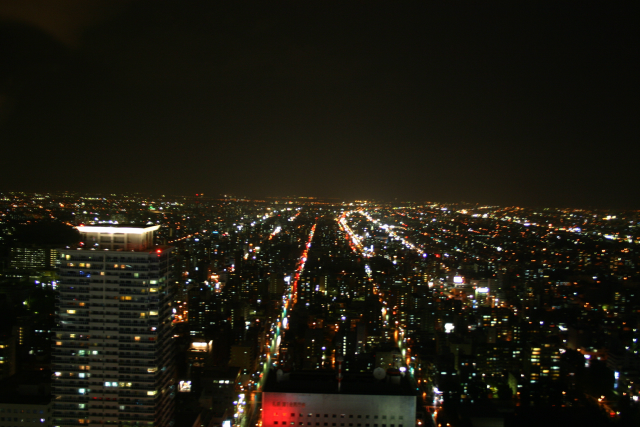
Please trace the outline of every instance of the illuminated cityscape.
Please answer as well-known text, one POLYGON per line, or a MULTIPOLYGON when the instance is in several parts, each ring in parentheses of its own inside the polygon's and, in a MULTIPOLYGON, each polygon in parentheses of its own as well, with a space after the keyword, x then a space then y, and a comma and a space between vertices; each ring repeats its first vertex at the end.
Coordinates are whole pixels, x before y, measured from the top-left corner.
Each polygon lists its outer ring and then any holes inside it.
POLYGON ((587 2, 369 1, 221 2, 101 0, 0 1, 0 427, 566 427, 638 427, 640 423, 640 189, 636 164, 639 157, 638 15, 632 2, 587 2))
MULTIPOLYGON (((150 425, 257 426, 286 425, 379 427, 417 425, 530 425, 544 419, 587 420, 594 425, 625 425, 639 422, 639 388, 640 232, 638 211, 521 208, 459 204, 328 200, 296 197, 258 200, 206 197, 5 193, 2 198, 3 331, 0 358, 3 381, 28 381, 40 372, 40 400, 52 397, 44 405, 25 400, 19 408, 44 408, 42 425, 150 425)), ((10 413, 22 396, 15 394, 0 405, 10 413)))

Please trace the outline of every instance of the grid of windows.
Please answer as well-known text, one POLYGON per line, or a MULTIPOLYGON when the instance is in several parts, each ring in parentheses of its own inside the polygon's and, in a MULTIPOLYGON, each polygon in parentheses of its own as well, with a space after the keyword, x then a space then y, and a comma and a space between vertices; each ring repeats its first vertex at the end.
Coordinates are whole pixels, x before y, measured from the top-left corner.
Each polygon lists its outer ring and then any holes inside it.
POLYGON ((36 425, 46 427, 51 426, 51 404, 47 405, 13 404, 0 404, 0 427, 12 427, 16 425, 36 425))
MULTIPOLYGON (((395 424, 396 423, 388 424, 384 423, 380 424, 375 423, 349 422, 339 422, 335 421, 331 422, 322 422, 316 418, 346 418, 369 419, 370 414, 331 414, 309 413, 305 414, 301 413, 273 412, 273 425, 286 426, 291 426, 336 427, 404 427, 403 423, 395 424)), ((399 420, 402 421, 405 417, 402 415, 382 415, 381 419, 399 420)), ((374 415, 370 418, 378 419, 379 415, 374 415)))
POLYGON ((151 251, 129 252, 66 250, 60 252, 61 260, 57 316, 60 326, 55 329, 52 367, 54 371, 53 391, 54 397, 54 425, 60 426, 118 421, 157 422, 172 418, 173 406, 173 346, 170 337, 171 315, 171 295, 168 284, 171 260, 169 248, 159 248, 151 251))

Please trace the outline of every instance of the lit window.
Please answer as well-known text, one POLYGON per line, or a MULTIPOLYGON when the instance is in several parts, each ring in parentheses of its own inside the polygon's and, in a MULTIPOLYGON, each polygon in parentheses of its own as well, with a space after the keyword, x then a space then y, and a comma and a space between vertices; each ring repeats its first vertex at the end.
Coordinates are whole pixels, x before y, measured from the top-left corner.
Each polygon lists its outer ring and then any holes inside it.
POLYGON ((70 314, 76 314, 76 310, 67 310, 67 313, 70 314))

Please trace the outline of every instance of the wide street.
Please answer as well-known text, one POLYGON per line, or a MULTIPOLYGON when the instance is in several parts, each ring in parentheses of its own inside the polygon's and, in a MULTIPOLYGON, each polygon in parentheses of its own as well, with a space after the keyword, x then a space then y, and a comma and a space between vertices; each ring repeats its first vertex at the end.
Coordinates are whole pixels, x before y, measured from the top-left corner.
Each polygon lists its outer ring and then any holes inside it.
POLYGON ((265 331, 269 336, 268 350, 266 356, 260 356, 260 367, 256 374, 260 373, 258 378, 250 381, 251 387, 251 391, 238 396, 248 396, 248 398, 239 399, 235 416, 235 425, 242 427, 261 426, 261 400, 262 390, 266 383, 268 374, 271 369, 276 367, 276 363, 279 355, 279 350, 282 332, 287 327, 288 317, 288 312, 291 308, 297 299, 298 282, 307 260, 307 256, 316 228, 316 224, 314 224, 311 229, 301 255, 296 264, 296 269, 292 278, 285 280, 286 285, 283 297, 282 309, 279 315, 270 327, 269 332, 265 331))

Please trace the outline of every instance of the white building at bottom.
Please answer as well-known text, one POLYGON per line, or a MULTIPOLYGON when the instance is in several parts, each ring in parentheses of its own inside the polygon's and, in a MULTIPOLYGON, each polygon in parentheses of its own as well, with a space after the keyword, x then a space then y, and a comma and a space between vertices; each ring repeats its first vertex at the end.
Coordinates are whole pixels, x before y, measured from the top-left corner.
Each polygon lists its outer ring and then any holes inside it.
POLYGON ((292 373, 288 380, 270 381, 264 389, 262 400, 262 427, 300 426, 313 427, 412 427, 416 425, 416 397, 407 382, 393 383, 387 379, 377 380, 372 377, 344 378, 339 393, 335 374, 325 375, 323 379, 313 374, 296 375, 292 373))

